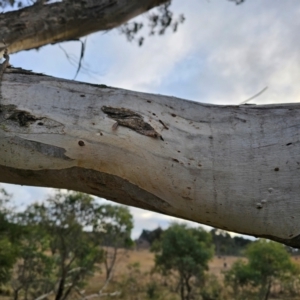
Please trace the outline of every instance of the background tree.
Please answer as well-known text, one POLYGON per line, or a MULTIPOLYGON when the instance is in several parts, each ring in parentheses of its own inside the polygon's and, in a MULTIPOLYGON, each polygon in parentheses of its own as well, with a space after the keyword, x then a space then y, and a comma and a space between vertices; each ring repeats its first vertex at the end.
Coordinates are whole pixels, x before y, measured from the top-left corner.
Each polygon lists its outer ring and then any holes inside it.
POLYGON ((50 248, 50 239, 46 231, 33 220, 36 217, 31 214, 29 214, 25 213, 18 213, 14 218, 14 224, 22 228, 22 234, 21 234, 17 245, 18 249, 18 260, 15 264, 13 273, 10 280, 10 285, 13 291, 13 300, 22 299, 35 299, 45 293, 51 293, 55 287, 55 261, 52 256, 50 256, 48 252, 50 248))
POLYGON ((220 281, 220 279, 214 274, 209 273, 205 275, 205 283, 203 287, 201 287, 200 293, 202 298, 200 299, 203 300, 211 300, 226 299, 226 295, 224 298, 224 292, 225 288, 220 281))
MULTIPOLYGON (((76 295, 80 298, 96 298, 106 296, 117 296, 119 292, 107 293, 105 290, 110 282, 119 253, 120 247, 124 255, 124 249, 132 246, 131 233, 133 226, 132 216, 126 207, 110 205, 102 205, 89 195, 75 192, 67 192, 59 191, 42 203, 36 203, 27 207, 24 212, 10 212, 5 206, 1 211, 0 260, 1 280, 2 284, 10 281, 10 285, 13 291, 13 299, 32 299, 41 300, 52 296, 57 300, 73 299, 76 295), (97 293, 86 295, 82 289, 96 270, 101 271, 103 265, 106 272, 105 281, 99 284, 97 293)), ((2 191, 5 196, 10 197, 2 191)))
POLYGON ((163 278, 161 274, 153 272, 141 272, 141 266, 139 262, 128 263, 126 270, 118 284, 120 288, 121 292, 118 299, 131 300, 138 300, 142 299, 153 300, 174 300, 174 295, 167 289, 165 284, 166 278, 163 278))
POLYGON ((229 233, 223 230, 218 229, 214 228, 210 232, 212 235, 213 242, 215 246, 215 251, 217 256, 226 255, 242 255, 242 252, 248 244, 249 244, 253 241, 246 239, 240 236, 235 236, 231 237, 229 233))
POLYGON ((126 276, 122 276, 124 277, 120 283, 120 287, 122 291, 121 296, 120 294, 120 299, 133 300, 135 300, 142 299, 142 295, 144 287, 144 281, 143 283, 144 275, 141 271, 140 268, 140 264, 138 263, 132 263, 127 265, 127 269, 126 276))
POLYGON ((7 282, 10 278, 12 269, 17 259, 18 255, 18 242, 19 238, 20 230, 12 221, 12 212, 9 208, 7 203, 9 202, 10 196, 4 189, 0 189, 0 285, 7 282))
POLYGON ((190 228, 183 224, 178 224, 174 223, 163 234, 160 242, 155 242, 152 249, 155 253, 155 268, 164 275, 170 278, 175 274, 176 280, 176 286, 175 291, 179 293, 181 300, 188 300, 192 299, 195 286, 201 286, 204 282, 204 273, 208 268, 208 262, 213 256, 214 251, 212 244, 211 235, 202 228, 190 228))
MULTIPOLYGON (((54 293, 56 300, 62 300, 67 299, 76 291, 80 291, 88 277, 92 276, 98 264, 103 261, 103 251, 100 246, 100 238, 97 231, 100 227, 98 210, 99 206, 93 198, 87 195, 80 193, 67 193, 59 192, 47 200, 45 204, 35 204, 29 207, 25 212, 30 220, 34 220, 37 227, 44 231, 49 239, 49 246, 53 260, 55 261, 54 274, 56 280, 54 288, 50 293, 54 293), (85 230, 92 230, 90 233, 85 230)), ((50 294, 46 290, 44 294, 50 294)))
POLYGON ((133 218, 128 208, 124 206, 117 206, 106 204, 108 205, 101 205, 99 208, 99 214, 101 225, 103 228, 103 240, 102 245, 106 246, 104 262, 106 274, 106 280, 112 277, 112 272, 116 264, 118 256, 120 260, 120 249, 121 251, 121 257, 127 254, 125 250, 130 248, 134 245, 130 235, 133 228, 133 218))
POLYGON ((296 274, 297 270, 296 266, 292 263, 291 258, 284 246, 278 243, 261 239, 248 246, 245 252, 245 255, 248 261, 239 260, 233 264, 232 269, 225 273, 225 282, 233 288, 233 294, 242 298, 239 299, 245 299, 245 295, 257 297, 262 300, 268 300, 272 286, 276 280, 280 280, 284 276, 288 274, 296 274), (257 287, 257 293, 254 288, 257 287))

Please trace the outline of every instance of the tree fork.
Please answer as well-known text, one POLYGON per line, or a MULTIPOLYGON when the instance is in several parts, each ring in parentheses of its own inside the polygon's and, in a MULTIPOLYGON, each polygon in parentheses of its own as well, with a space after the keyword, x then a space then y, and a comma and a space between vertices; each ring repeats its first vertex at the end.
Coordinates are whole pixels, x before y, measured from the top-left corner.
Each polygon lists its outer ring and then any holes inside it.
POLYGON ((300 214, 300 144, 299 139, 300 117, 300 104, 292 104, 257 106, 250 105, 236 106, 221 106, 197 103, 176 98, 135 92, 99 85, 80 83, 51 77, 11 68, 3 75, 0 121, 0 182, 71 189, 88 193, 122 203, 198 222, 227 230, 273 239, 296 247, 300 246, 298 218, 300 214), (140 127, 148 129, 158 134, 144 134, 140 127))

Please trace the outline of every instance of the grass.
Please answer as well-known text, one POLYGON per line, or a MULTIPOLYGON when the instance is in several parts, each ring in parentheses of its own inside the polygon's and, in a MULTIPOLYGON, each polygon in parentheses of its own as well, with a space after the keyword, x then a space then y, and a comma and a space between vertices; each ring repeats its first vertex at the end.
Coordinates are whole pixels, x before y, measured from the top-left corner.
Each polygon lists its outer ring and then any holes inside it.
MULTIPOLYGON (((128 264, 139 263, 141 274, 150 272, 154 266, 154 254, 147 250, 130 250, 132 251, 121 252, 117 263, 115 269, 114 276, 112 281, 109 285, 107 289, 109 291, 116 290, 114 282, 120 281, 124 276, 128 275, 128 264)), ((230 269, 232 265, 238 258, 230 256, 219 257, 215 256, 209 264, 209 272, 215 275, 221 283, 223 280, 223 271, 230 269)), ((85 286, 86 295, 96 293, 103 287, 105 280, 105 273, 102 268, 102 271, 95 273, 94 276, 89 279, 86 288, 85 286)), ((6 297, 0 296, 0 300, 7 300, 12 299, 12 296, 6 297)), ((295 262, 300 265, 300 259, 294 258, 295 262)), ((276 298, 276 300, 289 300, 286 298, 276 298)), ((300 298, 293 298, 293 300, 300 299, 300 298)), ((52 300, 52 298, 50 297, 47 299, 52 300)))
MULTIPOLYGON (((116 264, 114 280, 118 281, 124 275, 128 274, 128 270, 127 265, 135 263, 139 263, 141 273, 151 272, 151 271, 154 266, 154 254, 147 250, 141 250, 137 251, 135 250, 131 250, 124 254, 120 261, 116 264)), ((218 277, 218 279, 223 280, 223 276, 222 272, 230 268, 234 262, 239 258, 229 256, 219 257, 215 256, 209 264, 209 271, 218 277), (224 264, 224 263, 226 263, 226 268, 224 264)), ((105 280, 105 275, 102 271, 102 273, 97 272, 94 277, 90 279, 88 284, 86 287, 86 294, 93 293, 97 292, 102 287, 105 280)))

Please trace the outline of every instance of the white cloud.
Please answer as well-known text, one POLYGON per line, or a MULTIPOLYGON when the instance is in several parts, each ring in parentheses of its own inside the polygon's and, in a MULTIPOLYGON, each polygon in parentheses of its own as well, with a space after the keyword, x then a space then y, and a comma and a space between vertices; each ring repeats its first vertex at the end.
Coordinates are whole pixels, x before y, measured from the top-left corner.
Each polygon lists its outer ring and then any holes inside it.
POLYGON ((193 16, 191 22, 196 19, 199 21, 190 25, 189 33, 195 33, 190 36, 190 42, 194 41, 194 52, 202 54, 205 58, 205 74, 202 70, 190 80, 190 85, 198 85, 199 89, 205 90, 207 102, 222 103, 239 103, 259 91, 266 86, 270 88, 258 99, 258 103, 273 102, 286 102, 299 101, 300 88, 298 84, 300 78, 299 55, 299 42, 295 35, 299 27, 300 4, 295 1, 257 1, 253 0, 237 7, 226 1, 212 1, 204 6, 203 2, 193 1, 190 12, 193 16))
MULTIPOLYGON (((226 0, 201 1, 197 0, 183 1, 175 0, 173 6, 175 14, 184 13, 187 19, 175 35, 169 32, 165 36, 148 38, 142 47, 127 42, 124 36, 120 36, 116 30, 108 33, 97 33, 88 37, 86 50, 85 65, 93 71, 89 74, 80 73, 77 79, 147 92, 162 93, 204 102, 235 104, 242 102, 268 85, 268 90, 255 100, 259 103, 272 102, 292 102, 299 101, 300 87, 299 46, 298 31, 300 24, 300 3, 296 0, 264 0, 249 0, 238 6, 226 0)), ((15 55, 12 60, 15 65, 60 77, 72 79, 77 69, 68 62, 63 51, 56 46, 48 46, 39 50, 26 52, 15 55)), ((79 57, 80 49, 80 42, 69 42, 62 45, 71 56, 79 57)))

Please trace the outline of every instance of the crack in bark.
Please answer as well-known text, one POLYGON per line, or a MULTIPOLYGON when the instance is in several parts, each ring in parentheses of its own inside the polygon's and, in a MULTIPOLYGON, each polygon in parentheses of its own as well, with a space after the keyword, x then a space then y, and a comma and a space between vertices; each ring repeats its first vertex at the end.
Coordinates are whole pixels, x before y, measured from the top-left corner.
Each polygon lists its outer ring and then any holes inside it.
POLYGON ((106 106, 102 106, 101 110, 111 118, 117 122, 113 125, 113 129, 116 129, 119 125, 130 128, 131 129, 143 135, 155 138, 159 138, 163 140, 162 136, 148 123, 144 121, 142 116, 139 114, 129 109, 123 108, 118 108, 106 106))

